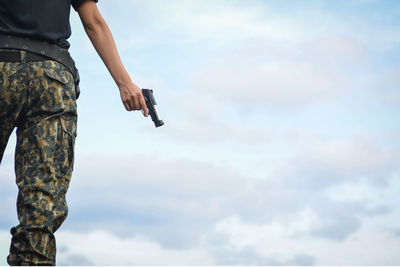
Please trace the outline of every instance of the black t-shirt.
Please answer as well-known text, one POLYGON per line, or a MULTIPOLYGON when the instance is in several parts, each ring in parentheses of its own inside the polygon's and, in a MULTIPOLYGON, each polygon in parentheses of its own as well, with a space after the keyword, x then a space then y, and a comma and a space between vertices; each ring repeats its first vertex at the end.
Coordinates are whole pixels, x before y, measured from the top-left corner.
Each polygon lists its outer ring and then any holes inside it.
MULTIPOLYGON (((23 36, 35 39, 47 41, 58 45, 63 48, 69 48, 70 44, 67 40, 71 34, 71 30, 69 18, 71 4, 76 11, 84 0, 0 0, 0 33, 3 34, 23 36)), ((99 0, 91 0, 96 2, 99 0)))

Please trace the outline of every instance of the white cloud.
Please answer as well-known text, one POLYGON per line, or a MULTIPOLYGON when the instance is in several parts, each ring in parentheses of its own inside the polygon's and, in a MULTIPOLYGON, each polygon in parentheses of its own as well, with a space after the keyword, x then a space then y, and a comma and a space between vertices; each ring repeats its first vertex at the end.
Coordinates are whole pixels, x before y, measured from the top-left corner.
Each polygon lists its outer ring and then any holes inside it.
POLYGON ((253 41, 220 53, 214 57, 204 60, 200 67, 192 71, 190 85, 199 95, 206 93, 217 98, 220 104, 233 104, 237 107, 244 107, 253 106, 295 108, 299 106, 324 103, 328 101, 334 101, 339 97, 350 96, 352 91, 357 90, 359 85, 359 77, 364 77, 369 74, 369 63, 371 55, 365 45, 353 38, 332 34, 326 37, 313 38, 306 41, 300 41, 291 45, 279 43, 273 45, 267 42, 253 41))
POLYGON ((336 73, 331 72, 320 68, 316 65, 298 61, 276 61, 250 64, 237 58, 237 60, 231 60, 224 62, 211 62, 206 66, 194 73, 191 83, 198 91, 204 91, 218 97, 222 103, 231 101, 240 106, 288 107, 292 108, 297 106, 315 102, 319 102, 323 99, 328 99, 347 87, 345 79, 336 73))
POLYGON ((340 184, 335 185, 328 189, 327 193, 330 198, 335 201, 339 201, 362 202, 366 201, 374 203, 379 203, 382 196, 383 192, 377 192, 376 188, 371 184, 367 183, 366 181, 361 179, 361 181, 346 181, 340 184))
POLYGON ((387 69, 383 71, 380 75, 377 75, 376 80, 373 85, 374 88, 377 92, 379 89, 380 94, 376 97, 380 100, 385 104, 397 106, 400 102, 400 80, 399 76, 400 68, 399 66, 395 66, 387 69))
MULTIPOLYGON (((362 215, 378 216, 393 211, 392 201, 385 201, 373 206, 375 198, 371 197, 362 201, 358 198, 351 198, 343 204, 340 202, 342 191, 335 191, 335 187, 350 182, 367 184, 371 189, 370 194, 378 195, 386 192, 389 180, 398 172, 397 166, 398 156, 395 151, 383 149, 369 140, 352 139, 348 140, 328 140, 305 144, 294 158, 281 157, 282 165, 263 180, 253 180, 248 178, 244 172, 238 172, 241 166, 227 165, 223 166, 194 160, 165 160, 142 155, 130 155, 115 157, 110 156, 83 158, 79 159, 74 178, 77 187, 72 187, 71 206, 79 215, 87 209, 85 220, 89 220, 88 227, 94 224, 111 230, 115 224, 136 224, 133 228, 149 235, 165 245, 176 247, 194 244, 199 241, 203 233, 210 231, 210 225, 217 220, 233 214, 252 222, 263 223, 273 220, 284 221, 291 217, 290 213, 297 213, 308 205, 325 219, 315 227, 315 235, 335 239, 344 239, 359 228, 362 222, 357 216, 362 215), (177 237, 172 244, 161 234, 164 230, 177 237), (188 232, 182 225, 193 223, 195 220, 197 226, 188 232), (116 216, 115 222, 110 222, 108 212, 116 216), (98 200, 96 192, 102 192, 102 199, 98 200), (88 208, 102 206, 102 211, 88 208), (161 228, 157 231, 151 228, 156 226, 161 228), (269 212, 263 213, 266 208, 269 212)), ((122 232, 128 229, 123 227, 122 232)))
POLYGON ((399 151, 395 148, 386 148, 381 146, 374 140, 362 135, 358 135, 351 138, 326 140, 321 143, 317 143, 307 151, 304 151, 306 154, 295 159, 298 165, 306 168, 318 170, 328 169, 343 177, 357 179, 360 177, 366 177, 379 183, 383 183, 389 178, 393 170, 396 170, 398 161, 400 157, 399 151))
POLYGON ((293 37, 298 24, 293 21, 281 16, 274 14, 266 5, 250 4, 237 1, 154 1, 150 2, 128 2, 127 4, 135 10, 140 10, 141 15, 145 14, 143 22, 144 27, 149 28, 156 32, 160 32, 169 41, 191 43, 200 41, 201 42, 208 40, 215 45, 219 45, 234 41, 239 41, 245 38, 252 38, 256 36, 265 36, 271 38, 280 38, 287 39, 293 37), (175 40, 171 39, 172 36, 175 40))
POLYGON ((61 231, 56 234, 60 251, 57 257, 57 264, 62 265, 140 265, 144 266, 155 265, 213 265, 213 260, 205 249, 190 249, 174 250, 161 247, 159 244, 140 236, 122 238, 101 230, 86 233, 70 231, 61 231))
MULTIPOLYGON (((299 217, 285 223, 280 222, 278 223, 274 222, 262 225, 253 225, 245 223, 237 218, 228 218, 222 221, 217 224, 217 231, 224 233, 229 237, 229 245, 233 251, 237 252, 244 248, 250 248, 255 250, 259 255, 279 259, 283 262, 289 262, 297 255, 312 255, 314 260, 311 264, 322 265, 398 265, 400 261, 397 249, 400 244, 400 239, 391 233, 381 229, 377 229, 375 224, 377 220, 372 219, 365 222, 363 227, 355 233, 349 238, 342 242, 330 241, 305 235, 294 238, 290 235, 296 225, 306 225, 313 226, 308 223, 314 220, 315 215, 311 214, 305 215, 310 212, 305 212, 298 215, 299 217)), ((385 223, 384 219, 381 222, 385 223)))
POLYGON ((124 1, 122 5, 126 8, 115 15, 114 5, 107 2, 98 4, 102 10, 117 28, 121 30, 119 35, 124 37, 122 44, 150 45, 148 43, 180 43, 186 45, 207 44, 208 47, 220 47, 245 41, 263 40, 272 43, 278 41, 282 45, 310 40, 317 36, 342 34, 347 36, 351 36, 378 49, 393 47, 393 43, 399 44, 398 27, 391 27, 382 23, 382 17, 395 19, 396 14, 395 7, 391 10, 385 10, 385 14, 380 13, 372 15, 359 12, 346 13, 346 8, 373 2, 371 0, 357 1, 342 3, 327 4, 314 2, 305 4, 300 1, 293 1, 290 5, 277 1, 271 1, 267 3, 262 1, 228 1, 224 0, 216 1, 163 1, 157 0, 152 2, 136 1, 124 1), (131 23, 126 23, 125 17, 129 17, 131 23), (132 16, 133 10, 136 16, 132 16))
POLYGON ((10 246, 11 236, 9 232, 7 231, 0 231, 0 266, 6 266, 8 265, 6 259, 7 258, 10 246))

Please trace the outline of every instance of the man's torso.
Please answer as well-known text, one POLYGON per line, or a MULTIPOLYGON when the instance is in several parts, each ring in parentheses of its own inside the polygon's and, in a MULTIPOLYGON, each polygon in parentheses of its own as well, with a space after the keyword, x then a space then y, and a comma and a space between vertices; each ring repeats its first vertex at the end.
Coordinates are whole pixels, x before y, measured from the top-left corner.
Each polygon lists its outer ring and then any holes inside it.
POLYGON ((67 40, 71 34, 71 30, 69 20, 71 0, 0 0, 0 33, 5 34, 16 35, 47 41, 58 45, 64 48, 68 48, 69 44, 67 40))

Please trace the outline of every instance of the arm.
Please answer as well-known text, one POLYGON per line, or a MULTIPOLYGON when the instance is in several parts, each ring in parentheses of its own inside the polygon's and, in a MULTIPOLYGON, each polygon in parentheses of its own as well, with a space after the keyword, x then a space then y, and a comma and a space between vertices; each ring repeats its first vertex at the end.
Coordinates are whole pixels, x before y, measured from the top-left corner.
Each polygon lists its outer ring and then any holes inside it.
POLYGON ((143 109, 145 116, 148 116, 148 110, 140 88, 133 83, 121 60, 111 33, 105 21, 99 11, 95 2, 91 1, 84 1, 78 9, 78 12, 84 28, 90 40, 119 88, 122 101, 127 111, 143 109))

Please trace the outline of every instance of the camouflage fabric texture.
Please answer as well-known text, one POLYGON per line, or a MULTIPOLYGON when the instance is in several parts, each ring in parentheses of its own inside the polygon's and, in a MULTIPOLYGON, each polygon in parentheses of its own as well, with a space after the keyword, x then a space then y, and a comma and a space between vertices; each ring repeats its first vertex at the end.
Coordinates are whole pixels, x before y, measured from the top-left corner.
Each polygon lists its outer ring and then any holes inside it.
MULTIPOLYGON (((66 218, 68 211, 65 195, 69 186, 73 167, 77 117, 75 88, 72 74, 60 63, 50 60, 31 62, 0 62, 0 163, 10 134, 17 127, 17 142, 15 154, 15 163, 16 183, 18 187, 17 210, 19 224, 11 229, 12 237, 9 256, 7 260, 10 265, 20 265, 25 262, 34 265, 55 265, 56 247, 54 233, 60 226, 66 218)), ((21 51, 22 60, 25 52, 21 51)))

